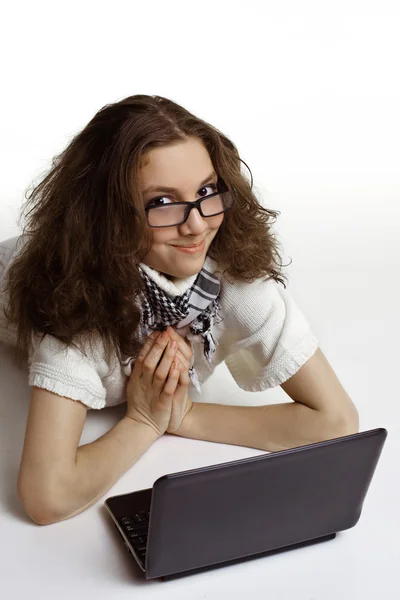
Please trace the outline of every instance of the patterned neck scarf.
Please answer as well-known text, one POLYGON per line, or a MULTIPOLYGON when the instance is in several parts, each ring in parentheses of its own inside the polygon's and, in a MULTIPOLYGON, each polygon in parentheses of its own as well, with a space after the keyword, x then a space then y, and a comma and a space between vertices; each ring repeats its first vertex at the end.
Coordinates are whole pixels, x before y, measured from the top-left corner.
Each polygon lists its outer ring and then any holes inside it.
MULTIPOLYGON (((211 360, 218 342, 213 338, 211 331, 212 324, 219 323, 222 319, 219 314, 221 306, 219 301, 220 289, 220 281, 213 274, 216 267, 216 262, 207 256, 200 272, 196 275, 180 280, 169 280, 161 273, 141 263, 139 269, 145 284, 145 292, 142 301, 142 312, 140 324, 143 336, 147 337, 152 330, 164 331, 171 325, 179 334, 179 329, 190 327, 190 333, 186 336, 189 341, 202 339, 204 346, 204 355, 211 368, 211 360)), ((200 385, 197 374, 192 364, 189 370, 189 376, 197 391, 201 391, 200 385)))

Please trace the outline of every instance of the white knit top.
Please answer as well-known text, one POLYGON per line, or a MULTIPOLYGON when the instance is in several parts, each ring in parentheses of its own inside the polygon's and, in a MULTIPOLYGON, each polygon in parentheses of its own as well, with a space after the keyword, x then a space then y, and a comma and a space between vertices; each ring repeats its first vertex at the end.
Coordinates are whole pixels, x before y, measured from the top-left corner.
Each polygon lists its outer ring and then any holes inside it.
MULTIPOLYGON (((252 283, 240 282, 230 283, 218 273, 221 284, 220 299, 222 322, 212 326, 212 334, 217 343, 211 368, 205 357, 202 340, 191 341, 193 352, 192 363, 196 370, 200 384, 204 383, 212 374, 215 369, 223 360, 239 387, 247 391, 260 391, 280 385, 296 373, 316 351, 318 343, 306 319, 286 289, 274 280, 255 279, 252 283)), ((93 351, 85 347, 87 357, 78 349, 68 347, 53 336, 47 335, 41 342, 39 337, 32 333, 28 364, 29 385, 40 387, 85 404, 89 408, 98 409, 126 402, 126 386, 135 361, 127 361, 125 366, 120 363, 115 354, 109 364, 105 359, 104 349, 100 338, 93 351)), ((22 235, 0 242, 0 341, 15 346, 15 328, 6 322, 2 309, 6 302, 1 283, 6 271, 22 244, 22 235)), ((170 281, 161 273, 145 265, 146 273, 171 296, 181 295, 191 286, 197 275, 170 281)), ((215 270, 218 264, 207 256, 209 266, 215 270)))

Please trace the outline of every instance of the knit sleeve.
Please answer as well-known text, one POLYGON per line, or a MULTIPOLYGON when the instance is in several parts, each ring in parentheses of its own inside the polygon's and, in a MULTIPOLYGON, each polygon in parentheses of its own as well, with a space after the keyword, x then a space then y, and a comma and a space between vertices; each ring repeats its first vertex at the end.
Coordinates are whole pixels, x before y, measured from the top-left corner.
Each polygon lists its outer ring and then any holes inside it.
POLYGON ((59 395, 81 402, 91 409, 100 409, 106 406, 106 391, 102 383, 101 377, 105 374, 106 363, 94 354, 87 353, 88 357, 75 347, 69 347, 53 336, 47 335, 41 340, 36 334, 33 338, 28 361, 29 369, 29 385, 46 389, 59 395))
POLYGON ((224 286, 221 298, 224 308, 224 325, 226 333, 226 352, 225 363, 239 387, 247 391, 260 391, 280 385, 294 375, 317 350, 318 342, 311 329, 309 324, 289 293, 283 286, 274 280, 255 279, 252 283, 237 283, 224 286))

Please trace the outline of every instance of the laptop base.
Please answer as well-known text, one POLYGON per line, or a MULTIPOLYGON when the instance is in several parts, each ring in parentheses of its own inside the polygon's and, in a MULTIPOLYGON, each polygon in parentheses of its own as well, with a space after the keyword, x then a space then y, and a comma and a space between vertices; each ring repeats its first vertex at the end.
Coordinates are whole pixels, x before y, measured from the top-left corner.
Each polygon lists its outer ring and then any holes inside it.
POLYGON ((190 575, 220 568, 231 565, 249 561, 250 560, 280 553, 286 551, 308 546, 313 544, 331 540, 336 537, 336 532, 328 535, 286 546, 276 549, 256 554, 250 556, 223 562, 219 564, 215 564, 170 575, 160 577, 163 581, 167 581, 190 575))

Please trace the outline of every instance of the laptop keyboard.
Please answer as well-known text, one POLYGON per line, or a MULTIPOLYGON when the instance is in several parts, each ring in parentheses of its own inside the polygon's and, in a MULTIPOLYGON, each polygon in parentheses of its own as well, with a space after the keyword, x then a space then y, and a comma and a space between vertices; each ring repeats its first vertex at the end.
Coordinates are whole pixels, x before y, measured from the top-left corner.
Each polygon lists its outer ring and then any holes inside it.
POLYGON ((145 560, 150 512, 144 511, 140 511, 132 516, 124 516, 118 519, 120 525, 139 558, 143 563, 143 567, 145 560))

